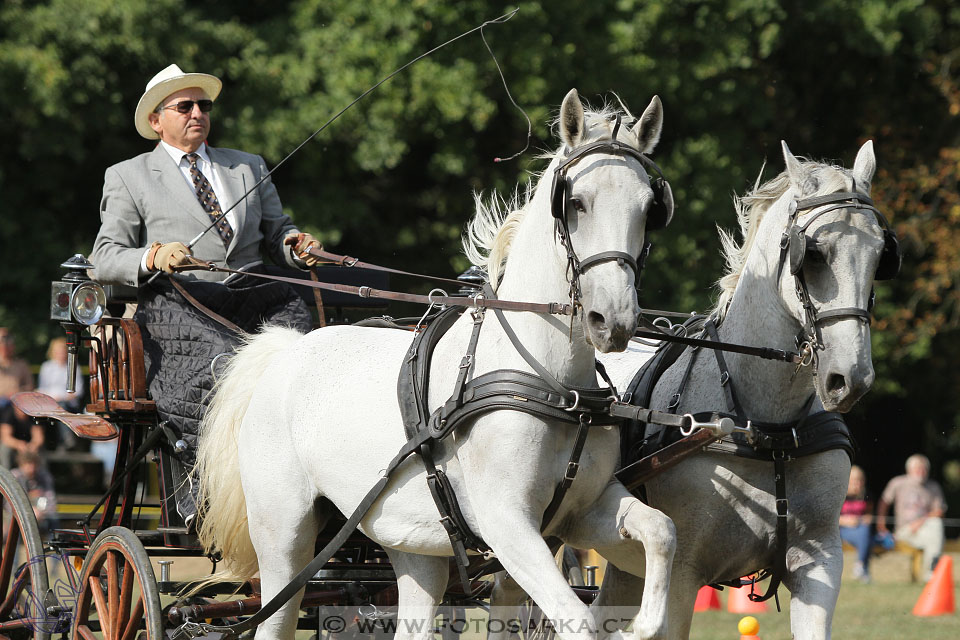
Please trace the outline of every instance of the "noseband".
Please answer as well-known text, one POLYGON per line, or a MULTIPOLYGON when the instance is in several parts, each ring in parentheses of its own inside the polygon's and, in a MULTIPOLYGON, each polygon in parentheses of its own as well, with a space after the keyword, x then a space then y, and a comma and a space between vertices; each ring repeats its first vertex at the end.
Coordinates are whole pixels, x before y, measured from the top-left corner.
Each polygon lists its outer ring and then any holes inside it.
POLYGON ((853 190, 791 202, 787 227, 781 238, 777 279, 779 280, 788 257, 790 262, 790 270, 794 277, 797 297, 803 309, 803 329, 796 339, 803 358, 801 365, 813 364, 816 375, 818 358, 817 352, 825 348, 822 338, 821 326, 825 321, 840 318, 855 318, 870 325, 873 291, 867 309, 856 307, 841 307, 819 311, 811 300, 802 268, 807 249, 817 243, 806 235, 806 231, 815 220, 827 213, 835 210, 852 208, 856 211, 872 212, 883 230, 884 246, 877 272, 877 279, 888 279, 896 276, 899 269, 901 257, 896 237, 882 213, 875 207, 871 198, 857 192, 855 182, 853 190), (801 212, 830 204, 814 214, 801 226, 796 223, 801 212))
MULTIPOLYGON (((651 246, 650 241, 646 241, 637 258, 626 252, 612 250, 597 253, 581 260, 574 250, 568 225, 566 176, 567 169, 585 156, 594 153, 602 153, 635 157, 646 167, 651 167, 659 174, 658 183, 666 186, 660 188, 669 191, 669 187, 659 168, 649 157, 632 147, 616 140, 616 136, 621 123, 621 117, 617 115, 611 140, 603 140, 585 145, 574 150, 558 164, 554 171, 552 195, 552 213, 555 220, 555 230, 567 253, 567 276, 570 283, 570 293, 571 303, 576 307, 582 294, 580 286, 580 276, 592 267, 602 263, 616 260, 619 266, 628 264, 635 274, 634 287, 639 288, 641 271, 651 246)), ((663 215, 665 227, 672 215, 672 192, 669 196, 669 213, 663 215)), ((659 197, 654 189, 654 207, 663 207, 663 197, 659 197)))

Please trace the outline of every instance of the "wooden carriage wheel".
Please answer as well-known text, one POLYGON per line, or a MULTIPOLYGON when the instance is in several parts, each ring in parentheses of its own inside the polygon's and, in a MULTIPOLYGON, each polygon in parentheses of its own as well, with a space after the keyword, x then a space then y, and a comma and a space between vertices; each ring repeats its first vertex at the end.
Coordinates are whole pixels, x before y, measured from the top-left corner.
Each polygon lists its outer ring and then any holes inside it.
MULTIPOLYGON (((0 529, 2 536, 0 553, 0 622, 26 618, 30 621, 24 631, 40 640, 50 638, 43 601, 48 591, 48 577, 38 523, 31 503, 24 489, 8 469, 0 467, 0 529)), ((20 635, 13 630, 5 633, 11 638, 20 635)))
POLYGON ((123 527, 110 527, 97 536, 84 561, 71 635, 72 640, 160 640, 163 636, 163 628, 159 592, 150 560, 142 544, 133 532, 123 527))

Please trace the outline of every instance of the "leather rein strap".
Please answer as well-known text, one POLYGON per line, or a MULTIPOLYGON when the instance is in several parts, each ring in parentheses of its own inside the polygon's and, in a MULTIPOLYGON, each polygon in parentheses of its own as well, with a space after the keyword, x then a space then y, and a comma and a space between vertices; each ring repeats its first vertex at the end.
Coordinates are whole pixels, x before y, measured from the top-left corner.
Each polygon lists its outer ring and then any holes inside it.
POLYGON ((176 271, 203 270, 243 275, 282 282, 298 286, 339 292, 361 297, 424 304, 474 308, 493 308, 514 311, 521 311, 557 315, 573 315, 573 305, 563 303, 532 303, 494 299, 487 299, 480 295, 466 298, 442 295, 421 295, 376 289, 371 287, 321 282, 274 275, 241 271, 215 265, 210 262, 197 261, 192 264, 177 268, 176 271))

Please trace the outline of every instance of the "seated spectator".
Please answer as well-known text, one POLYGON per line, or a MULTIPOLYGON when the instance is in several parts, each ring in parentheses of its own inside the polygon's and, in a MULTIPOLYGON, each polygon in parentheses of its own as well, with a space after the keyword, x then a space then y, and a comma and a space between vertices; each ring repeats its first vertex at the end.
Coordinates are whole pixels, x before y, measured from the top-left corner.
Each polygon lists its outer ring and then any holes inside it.
POLYGON ((929 580, 934 566, 942 553, 944 544, 944 529, 942 517, 946 509, 944 494, 939 484, 929 479, 930 461, 921 454, 914 454, 906 460, 906 473, 890 480, 883 492, 879 503, 877 529, 882 533, 887 531, 886 516, 892 504, 894 510, 895 522, 894 537, 923 551, 924 580, 929 580))
MULTIPOLYGON (((38 390, 56 400, 61 407, 73 412, 81 412, 84 389, 84 381, 83 376, 77 375, 74 393, 66 392, 67 372, 67 352, 66 339, 62 337, 52 339, 49 344, 47 355, 48 359, 41 366, 38 379, 38 390)), ((56 446, 72 449, 78 444, 77 438, 67 426, 60 423, 55 434, 50 434, 56 446)))
POLYGON ((8 469, 12 468, 16 454, 23 452, 39 453, 45 441, 43 428, 34 423, 32 419, 12 404, 0 409, 0 464, 8 469))
POLYGON ((6 327, 0 327, 0 410, 10 404, 10 398, 19 391, 29 391, 33 389, 33 377, 29 367, 25 361, 15 357, 16 351, 14 338, 6 327))
POLYGON ((57 526, 56 516, 57 508, 53 477, 43 465, 40 457, 37 453, 29 451, 21 451, 17 457, 17 468, 12 471, 12 475, 20 482, 27 494, 33 507, 41 532, 47 531, 57 526))
POLYGON ((873 502, 867 498, 865 473, 859 466, 853 465, 851 469, 848 484, 847 494, 841 509, 841 513, 839 521, 841 539, 855 547, 857 554, 857 562, 853 570, 854 577, 864 583, 870 583, 869 564, 871 550, 873 543, 872 527, 873 521, 873 502))

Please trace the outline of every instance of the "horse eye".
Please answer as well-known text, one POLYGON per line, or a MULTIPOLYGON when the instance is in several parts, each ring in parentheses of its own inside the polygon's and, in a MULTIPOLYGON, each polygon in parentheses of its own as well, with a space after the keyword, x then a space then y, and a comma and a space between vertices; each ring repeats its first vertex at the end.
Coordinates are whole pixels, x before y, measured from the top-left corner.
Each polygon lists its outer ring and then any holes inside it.
POLYGON ((570 202, 577 212, 581 214, 585 212, 585 207, 582 201, 578 198, 573 197, 570 202))

